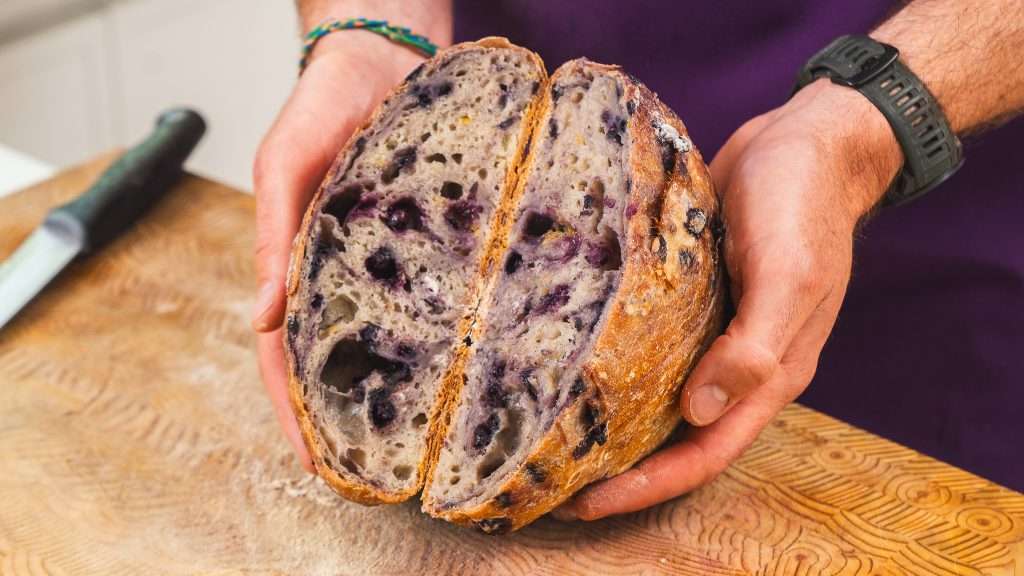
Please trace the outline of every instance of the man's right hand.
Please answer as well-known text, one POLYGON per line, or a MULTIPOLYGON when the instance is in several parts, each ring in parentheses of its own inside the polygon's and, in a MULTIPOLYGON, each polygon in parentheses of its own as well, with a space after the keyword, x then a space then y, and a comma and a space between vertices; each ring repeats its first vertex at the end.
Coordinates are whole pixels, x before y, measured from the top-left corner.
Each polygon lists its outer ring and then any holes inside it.
POLYGON ((285 288, 288 264, 294 238, 309 202, 335 157, 358 125, 364 121, 389 90, 424 59, 412 50, 369 32, 356 30, 339 32, 323 37, 313 52, 308 66, 260 147, 254 164, 254 186, 257 204, 257 232, 256 259, 259 287, 252 323, 258 333, 258 351, 260 371, 280 424, 304 466, 312 472, 313 467, 290 405, 281 330, 285 307, 285 288))

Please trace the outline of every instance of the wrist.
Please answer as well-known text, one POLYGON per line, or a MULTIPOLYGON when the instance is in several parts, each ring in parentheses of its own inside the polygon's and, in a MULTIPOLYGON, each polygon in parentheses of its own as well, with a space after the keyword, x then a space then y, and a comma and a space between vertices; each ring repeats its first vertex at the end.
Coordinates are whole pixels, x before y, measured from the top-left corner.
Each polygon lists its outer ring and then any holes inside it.
POLYGON ((848 207, 852 218, 858 219, 879 203, 903 165, 904 157, 894 132, 883 114, 864 96, 854 89, 835 84, 827 79, 819 79, 798 92, 786 105, 800 108, 808 116, 811 129, 818 132, 824 160, 836 171, 836 175, 844 184, 838 192, 843 195, 844 204, 848 207))

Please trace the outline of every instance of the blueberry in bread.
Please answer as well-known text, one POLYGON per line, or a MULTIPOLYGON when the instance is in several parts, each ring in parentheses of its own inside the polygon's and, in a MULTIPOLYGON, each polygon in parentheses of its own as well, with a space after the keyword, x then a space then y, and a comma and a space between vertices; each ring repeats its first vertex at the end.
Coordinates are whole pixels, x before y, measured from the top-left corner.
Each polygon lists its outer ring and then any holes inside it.
POLYGON ((422 489, 424 512, 493 534, 517 529, 558 505, 589 482, 621 472, 661 444, 679 422, 677 402, 681 383, 699 355, 721 329, 723 297, 719 208, 706 168, 677 117, 640 83, 615 67, 578 60, 563 65, 549 81, 537 57, 498 38, 443 51, 399 86, 343 151, 311 206, 297 241, 290 283, 286 344, 294 407, 319 473, 338 493, 364 504, 402 501, 422 489))

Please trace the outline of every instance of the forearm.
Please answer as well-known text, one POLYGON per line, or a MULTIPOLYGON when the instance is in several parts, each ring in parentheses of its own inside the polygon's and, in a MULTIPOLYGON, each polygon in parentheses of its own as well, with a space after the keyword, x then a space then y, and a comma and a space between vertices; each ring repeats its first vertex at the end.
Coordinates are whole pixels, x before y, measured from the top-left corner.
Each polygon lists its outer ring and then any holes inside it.
POLYGON ((1020 113, 1024 107, 1024 75, 1021 71, 1021 59, 1024 55, 1024 2, 1016 0, 914 0, 871 33, 874 39, 897 46, 901 53, 900 58, 926 85, 941 105, 954 131, 963 134, 1005 121, 1020 113))

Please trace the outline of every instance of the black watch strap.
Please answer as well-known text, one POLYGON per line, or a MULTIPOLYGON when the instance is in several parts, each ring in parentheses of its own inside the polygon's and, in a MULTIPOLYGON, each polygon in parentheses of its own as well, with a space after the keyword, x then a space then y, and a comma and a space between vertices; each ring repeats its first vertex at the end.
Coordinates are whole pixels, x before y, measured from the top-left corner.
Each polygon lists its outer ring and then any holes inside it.
POLYGON ((886 193, 883 204, 890 206, 899 205, 925 193, 951 176, 963 163, 962 145, 951 129, 937 101, 920 80, 898 60, 899 52, 895 47, 861 35, 839 37, 810 59, 799 72, 793 93, 819 78, 828 77, 835 83, 857 89, 880 110, 891 126, 905 156, 905 164, 886 193))

